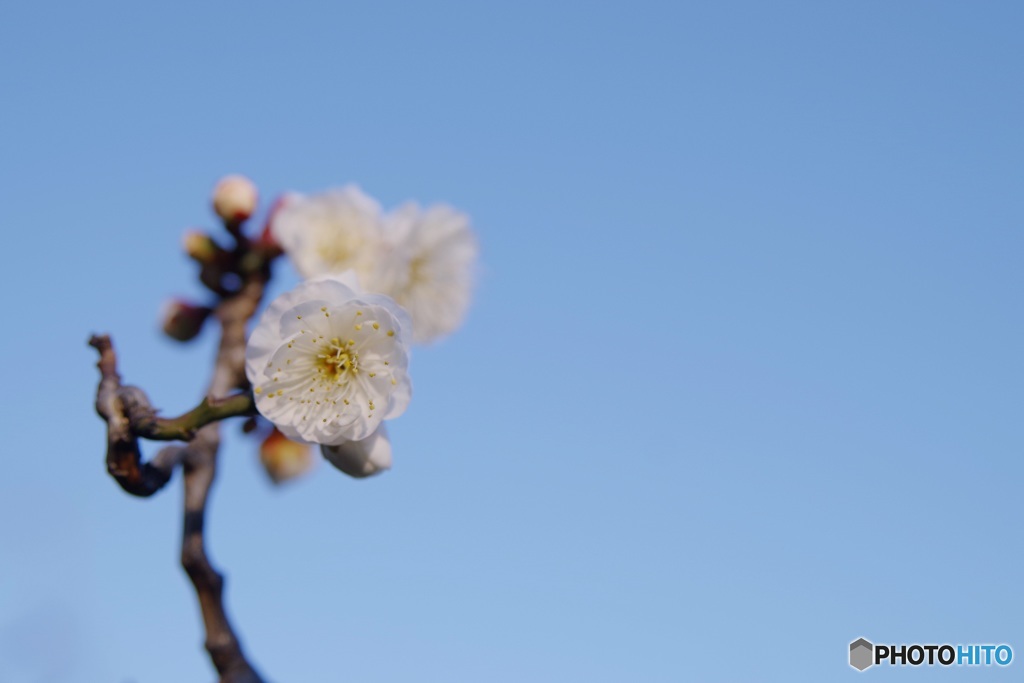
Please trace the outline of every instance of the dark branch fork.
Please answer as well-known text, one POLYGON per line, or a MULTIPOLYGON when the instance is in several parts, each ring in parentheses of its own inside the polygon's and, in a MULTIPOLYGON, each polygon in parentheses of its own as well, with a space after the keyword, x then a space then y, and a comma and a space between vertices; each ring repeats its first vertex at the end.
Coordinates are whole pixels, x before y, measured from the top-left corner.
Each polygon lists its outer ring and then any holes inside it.
POLYGON ((229 272, 238 276, 241 284, 232 292, 219 285, 221 277, 212 278, 205 267, 200 279, 211 280, 218 285, 210 288, 221 298, 213 313, 222 332, 207 396, 197 407, 176 418, 159 418, 142 389, 121 385, 115 352, 109 336, 93 336, 89 343, 101 354, 98 365, 101 375, 96 402, 97 413, 107 422, 107 470, 120 486, 130 494, 146 498, 166 485, 176 467, 181 464, 184 477, 184 515, 181 562, 196 591, 206 632, 206 647, 222 683, 264 683, 247 659, 228 618, 223 601, 224 578, 212 565, 205 551, 204 533, 206 506, 215 476, 220 442, 219 421, 227 417, 250 415, 256 411, 244 369, 247 321, 254 315, 262 298, 274 253, 251 245, 239 232, 228 228, 237 241, 229 272), (187 445, 172 445, 160 450, 149 462, 143 462, 138 439, 187 441, 187 445))
POLYGON ((108 424, 107 468, 110 474, 128 493, 143 497, 149 496, 162 488, 169 480, 174 468, 181 462, 184 449, 180 446, 172 446, 162 449, 150 462, 143 462, 138 443, 139 438, 159 441, 192 440, 199 429, 211 423, 228 417, 250 415, 255 411, 253 396, 247 392, 236 394, 223 399, 206 398, 195 408, 177 418, 159 418, 144 392, 137 387, 121 385, 116 366, 116 354, 108 335, 92 336, 89 343, 99 351, 101 380, 97 394, 96 409, 108 424))

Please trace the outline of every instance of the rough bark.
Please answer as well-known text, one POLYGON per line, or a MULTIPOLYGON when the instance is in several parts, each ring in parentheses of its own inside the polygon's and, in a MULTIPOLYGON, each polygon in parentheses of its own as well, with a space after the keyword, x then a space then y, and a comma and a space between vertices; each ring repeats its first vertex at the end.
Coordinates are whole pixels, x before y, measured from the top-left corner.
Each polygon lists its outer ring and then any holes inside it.
POLYGON ((99 352, 100 381, 97 392, 96 409, 107 425, 107 471, 127 493, 145 498, 159 491, 170 479, 175 467, 182 466, 184 483, 184 506, 181 563, 194 587, 205 628, 205 646, 222 683, 264 683, 244 653, 224 606, 224 578, 208 558, 205 542, 206 509, 216 473, 220 440, 219 421, 228 417, 251 415, 256 411, 244 368, 247 323, 257 310, 270 275, 270 263, 277 254, 265 245, 249 243, 237 225, 226 225, 237 246, 201 268, 200 279, 219 300, 212 313, 220 328, 220 341, 206 397, 197 407, 176 418, 159 418, 142 389, 122 385, 113 344, 107 335, 92 336, 89 343, 99 352), (179 440, 187 443, 167 446, 148 462, 143 459, 139 445, 139 438, 160 441, 179 440), (225 286, 225 274, 234 277, 233 287, 225 286))

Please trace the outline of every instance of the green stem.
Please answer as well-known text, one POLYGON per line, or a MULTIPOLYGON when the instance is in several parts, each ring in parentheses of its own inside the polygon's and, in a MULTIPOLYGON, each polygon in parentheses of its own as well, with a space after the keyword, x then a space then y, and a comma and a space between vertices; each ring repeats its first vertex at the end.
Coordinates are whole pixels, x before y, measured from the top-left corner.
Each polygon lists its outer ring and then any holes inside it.
POLYGON ((256 412, 254 398, 250 391, 219 399, 204 398, 200 404, 188 412, 176 418, 155 418, 146 425, 133 425, 138 436, 152 440, 190 440, 198 429, 208 424, 231 417, 252 415, 256 412))

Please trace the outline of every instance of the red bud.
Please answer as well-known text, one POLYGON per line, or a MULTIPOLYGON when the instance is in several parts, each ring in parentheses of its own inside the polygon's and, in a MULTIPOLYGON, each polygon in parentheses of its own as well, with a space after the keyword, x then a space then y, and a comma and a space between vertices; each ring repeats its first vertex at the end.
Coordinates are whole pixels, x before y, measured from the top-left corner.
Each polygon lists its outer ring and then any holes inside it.
POLYGON ((162 317, 162 328, 165 333, 172 338, 182 342, 191 340, 197 336, 201 330, 203 324, 211 312, 211 308, 195 305, 180 299, 172 299, 165 304, 162 317))

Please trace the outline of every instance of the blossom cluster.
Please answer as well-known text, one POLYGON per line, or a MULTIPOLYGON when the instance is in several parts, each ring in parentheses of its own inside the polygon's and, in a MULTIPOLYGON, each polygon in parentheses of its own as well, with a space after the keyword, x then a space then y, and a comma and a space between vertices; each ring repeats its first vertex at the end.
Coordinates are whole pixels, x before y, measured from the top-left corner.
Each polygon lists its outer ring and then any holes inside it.
POLYGON ((431 342, 454 331, 461 323, 469 306, 472 280, 477 254, 477 245, 466 215, 446 205, 423 208, 413 202, 384 213, 379 203, 355 186, 351 185, 312 196, 291 195, 286 197, 274 215, 271 225, 272 235, 283 248, 301 276, 308 278, 353 270, 365 290, 388 295, 409 312, 413 322, 413 340, 418 343, 431 342))
POLYGON ((410 400, 409 356, 411 343, 429 343, 454 331, 463 321, 469 304, 478 248, 466 215, 448 206, 421 207, 411 203, 385 213, 379 203, 353 185, 313 195, 288 194, 278 202, 269 222, 269 237, 280 246, 305 281, 273 301, 259 319, 246 348, 246 374, 253 387, 257 409, 286 439, 319 445, 326 460, 353 477, 365 477, 391 467, 391 443, 383 422, 403 414, 410 400))

